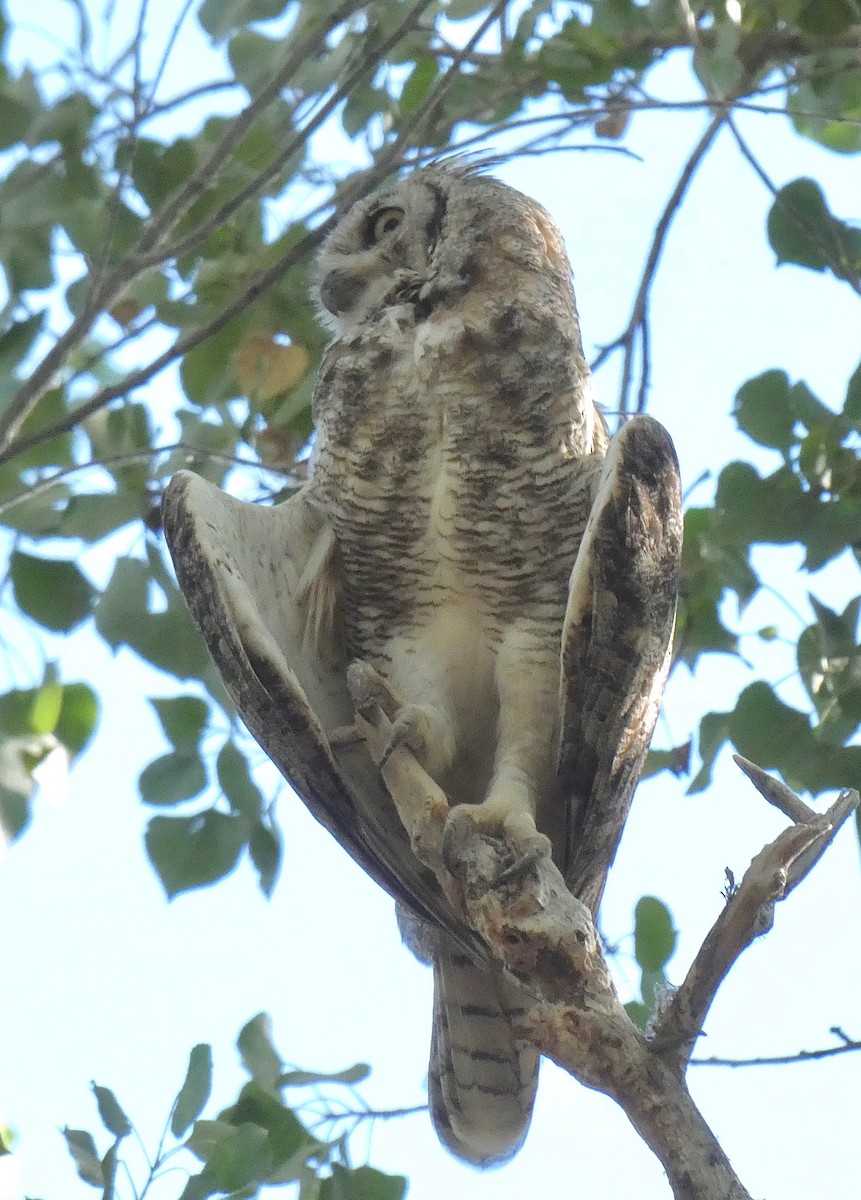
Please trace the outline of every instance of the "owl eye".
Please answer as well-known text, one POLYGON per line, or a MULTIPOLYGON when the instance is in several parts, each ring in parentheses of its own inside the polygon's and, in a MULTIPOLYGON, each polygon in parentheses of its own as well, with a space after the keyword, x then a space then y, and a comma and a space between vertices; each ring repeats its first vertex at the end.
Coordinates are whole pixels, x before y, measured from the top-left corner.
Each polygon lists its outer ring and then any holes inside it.
POLYGON ((368 228, 368 239, 370 245, 375 245, 394 232, 401 226, 404 218, 404 210, 398 207, 390 206, 380 210, 371 216, 368 228))

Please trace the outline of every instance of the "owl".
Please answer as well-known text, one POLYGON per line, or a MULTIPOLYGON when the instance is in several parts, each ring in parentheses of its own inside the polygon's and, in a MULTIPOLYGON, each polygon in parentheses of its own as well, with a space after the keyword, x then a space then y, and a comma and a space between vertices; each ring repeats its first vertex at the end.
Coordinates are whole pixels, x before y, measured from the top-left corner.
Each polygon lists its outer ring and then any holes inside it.
POLYGON ((241 503, 187 472, 174 477, 165 498, 165 527, 180 583, 242 718, 314 813, 350 853, 396 900, 405 941, 434 968, 434 1007, 429 1079, 430 1114, 443 1144, 471 1164, 503 1162, 519 1148, 528 1128, 537 1085, 538 1055, 518 1030, 528 997, 453 909, 434 875, 413 850, 376 766, 354 731, 354 705, 385 704, 392 722, 390 746, 407 746, 449 800, 444 846, 475 830, 553 855, 572 891, 596 913, 653 729, 669 662, 681 540, 678 468, 669 435, 650 417, 634 417, 612 439, 593 400, 565 249, 559 232, 542 206, 459 158, 433 163, 355 204, 336 224, 318 259, 318 301, 334 336, 323 358, 314 397, 315 442, 310 480, 296 495, 274 509, 241 503))

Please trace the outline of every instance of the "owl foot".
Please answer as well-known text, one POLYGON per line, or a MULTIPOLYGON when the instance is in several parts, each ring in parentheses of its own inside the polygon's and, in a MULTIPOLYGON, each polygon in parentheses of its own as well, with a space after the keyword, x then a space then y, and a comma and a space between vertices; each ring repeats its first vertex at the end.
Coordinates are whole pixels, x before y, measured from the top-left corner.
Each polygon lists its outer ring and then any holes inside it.
POLYGON ((367 662, 358 659, 348 666, 346 680, 348 690, 358 713, 371 720, 379 708, 393 723, 402 705, 383 676, 367 662))
POLYGON ((453 808, 446 819, 442 841, 442 859, 451 874, 458 878, 463 872, 464 864, 469 855, 469 847, 476 837, 483 836, 504 841, 512 855, 512 861, 494 881, 494 886, 508 882, 527 872, 541 859, 552 854, 550 839, 537 830, 531 813, 515 807, 506 812, 500 810, 498 805, 479 804, 462 804, 453 808))
POLYGON ((443 714, 433 705, 424 705, 403 701, 380 672, 364 661, 355 661, 347 669, 347 685, 358 714, 369 722, 378 724, 378 714, 383 713, 392 726, 378 763, 381 769, 385 767, 394 751, 401 746, 408 747, 429 774, 436 778, 453 760, 455 749, 454 738, 443 714))
POLYGON ((327 737, 330 747, 337 748, 346 748, 354 746, 363 742, 364 738, 362 734, 354 723, 338 727, 328 732, 327 737))
POLYGON ((401 745, 405 745, 418 756, 422 756, 427 744, 428 724, 427 716, 421 706, 406 703, 399 711, 392 725, 391 735, 379 764, 380 768, 384 767, 394 750, 401 745))
MULTIPOLYGON (((420 752, 424 746, 424 727, 426 723, 422 709, 418 706, 401 702, 383 676, 371 665, 362 661, 355 661, 347 669, 347 685, 357 711, 362 716, 371 722, 380 710, 391 722, 391 732, 378 766, 384 767, 394 750, 401 745, 405 745, 415 752, 420 752)), ((346 730, 339 731, 348 736, 346 730)))
MULTIPOLYGON (((349 665, 347 672, 347 687, 357 713, 373 724, 379 712, 396 714, 400 705, 382 675, 365 662, 357 661, 349 665)), ((349 748, 365 742, 365 735, 354 722, 333 729, 327 735, 330 746, 335 749, 349 748)))

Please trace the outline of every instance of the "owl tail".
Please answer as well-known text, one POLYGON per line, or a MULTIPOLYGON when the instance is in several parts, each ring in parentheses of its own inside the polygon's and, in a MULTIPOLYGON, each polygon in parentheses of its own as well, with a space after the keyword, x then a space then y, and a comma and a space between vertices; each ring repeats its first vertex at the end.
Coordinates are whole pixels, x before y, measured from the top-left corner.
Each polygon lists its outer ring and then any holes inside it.
POLYGON ((512 1156, 521 1147, 529 1127, 538 1079, 538 1053, 515 1036, 515 1021, 524 1011, 522 991, 498 974, 478 967, 445 937, 434 954, 434 1014, 429 1076, 430 1110, 435 1129, 441 1141, 455 1156, 479 1166, 497 1165, 512 1156))

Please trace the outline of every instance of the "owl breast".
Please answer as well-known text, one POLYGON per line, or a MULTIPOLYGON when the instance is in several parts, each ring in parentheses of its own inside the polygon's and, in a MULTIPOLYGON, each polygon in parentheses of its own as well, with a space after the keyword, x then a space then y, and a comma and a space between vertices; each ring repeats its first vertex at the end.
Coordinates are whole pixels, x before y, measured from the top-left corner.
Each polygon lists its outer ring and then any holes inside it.
POLYGON ((326 355, 317 388, 318 442, 314 478, 334 523, 342 559, 350 652, 375 658, 395 632, 429 623, 448 606, 470 614, 491 643, 510 619, 525 615, 561 628, 569 576, 591 501, 592 485, 601 457, 603 429, 584 390, 585 368, 580 357, 576 326, 553 313, 532 314, 527 306, 474 292, 457 307, 417 319, 410 305, 388 309, 362 331, 334 342, 326 355))

